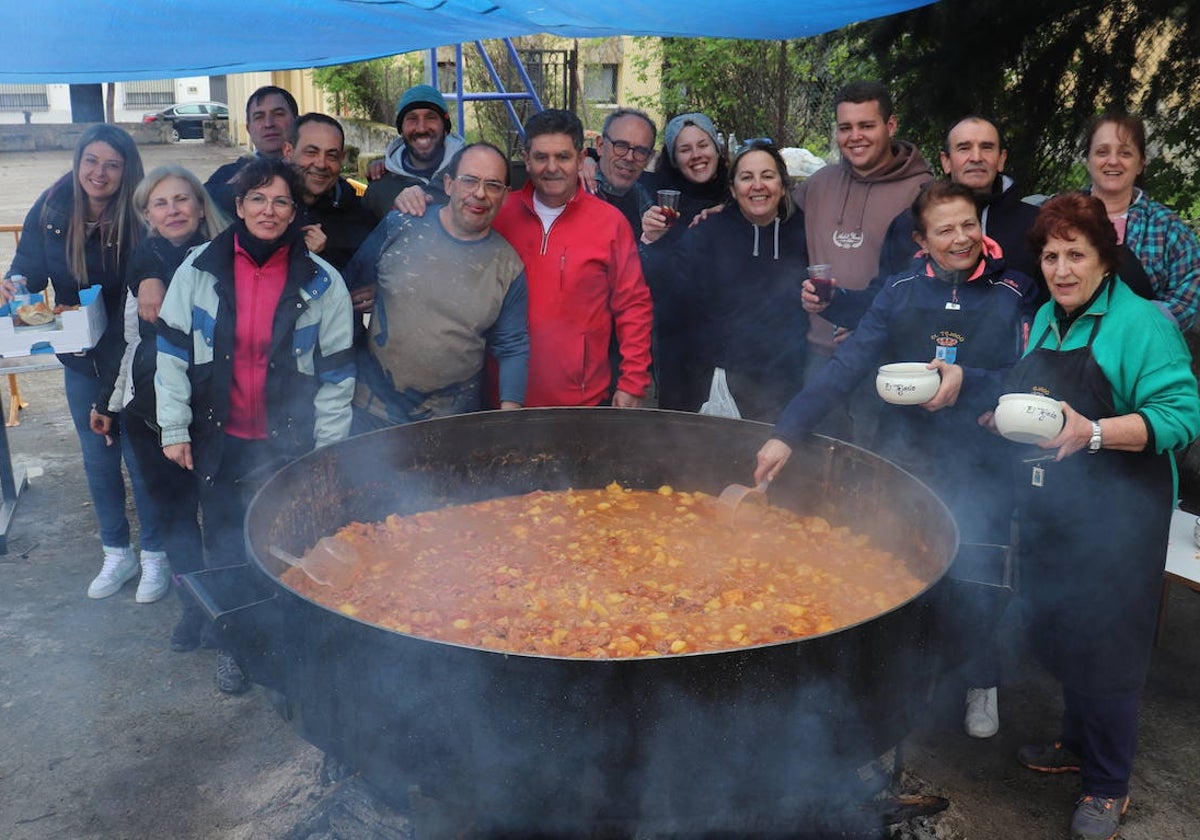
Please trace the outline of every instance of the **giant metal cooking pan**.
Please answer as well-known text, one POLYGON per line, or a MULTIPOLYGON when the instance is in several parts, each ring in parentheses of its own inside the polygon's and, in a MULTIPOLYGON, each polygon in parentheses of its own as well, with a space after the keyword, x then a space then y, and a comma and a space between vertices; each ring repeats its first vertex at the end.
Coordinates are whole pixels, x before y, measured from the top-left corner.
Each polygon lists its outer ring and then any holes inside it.
POLYGON ((298 595, 278 579, 284 568, 267 550, 272 543, 297 554, 346 523, 538 489, 602 486, 611 481, 642 488, 670 485, 716 493, 727 483, 750 480, 755 453, 770 431, 765 425, 670 412, 608 409, 550 409, 479 414, 429 421, 354 438, 311 454, 280 471, 257 493, 246 520, 252 563, 218 574, 199 587, 254 680, 280 692, 283 712, 302 736, 393 793, 413 786, 513 831, 597 825, 607 820, 662 821, 682 814, 711 816, 741 830, 748 816, 791 806, 792 799, 832 796, 852 769, 896 744, 908 732, 943 661, 935 643, 942 577, 956 552, 958 532, 946 508, 926 487, 893 465, 853 446, 816 436, 799 448, 770 491, 770 502, 852 526, 898 554, 931 585, 914 599, 860 624, 818 637, 732 651, 645 659, 601 661, 507 654, 416 638, 351 619, 298 595))

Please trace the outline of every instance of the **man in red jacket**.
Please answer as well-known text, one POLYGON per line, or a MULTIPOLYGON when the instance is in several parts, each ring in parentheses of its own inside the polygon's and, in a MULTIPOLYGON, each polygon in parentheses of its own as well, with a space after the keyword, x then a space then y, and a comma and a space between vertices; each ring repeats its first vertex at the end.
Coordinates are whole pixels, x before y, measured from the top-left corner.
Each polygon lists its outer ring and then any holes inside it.
POLYGON ((546 110, 532 117, 525 126, 525 160, 529 181, 523 189, 510 195, 493 226, 514 247, 526 267, 530 348, 526 406, 600 405, 609 401, 616 407, 639 407, 649 385, 652 305, 630 226, 619 210, 581 189, 579 175, 583 152, 583 128, 578 118, 567 110, 546 110), (615 382, 609 351, 614 333, 620 360, 615 382))

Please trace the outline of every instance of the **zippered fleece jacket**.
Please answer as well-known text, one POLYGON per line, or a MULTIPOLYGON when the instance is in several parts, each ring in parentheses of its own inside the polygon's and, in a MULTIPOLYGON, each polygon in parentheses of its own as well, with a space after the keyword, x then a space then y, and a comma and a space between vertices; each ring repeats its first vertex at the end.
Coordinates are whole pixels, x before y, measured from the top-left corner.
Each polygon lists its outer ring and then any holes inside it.
MULTIPOLYGON (((793 195, 796 205, 805 215, 809 263, 832 265, 832 275, 843 289, 863 290, 876 275, 887 230, 898 214, 911 205, 921 187, 933 178, 929 165, 915 146, 905 141, 893 142, 894 157, 889 165, 865 176, 857 174, 847 161, 821 168, 797 187, 793 195)), ((811 315, 808 337, 811 350, 827 356, 834 352, 833 324, 819 315, 811 315)))
POLYGON ((618 209, 578 188, 547 233, 533 206, 533 182, 509 196, 492 225, 514 248, 526 267, 530 352, 526 406, 595 406, 610 398, 614 378, 608 350, 614 333, 621 360, 615 388, 643 398, 650 383, 652 299, 644 279, 632 229, 618 209))
MULTIPOLYGON (((155 389, 162 446, 191 442, 197 477, 211 484, 219 462, 229 416, 237 322, 235 280, 234 228, 230 228, 190 254, 175 274, 161 308, 158 325, 155 389)), ((267 436, 285 455, 295 455, 343 439, 349 432, 356 370, 352 348, 352 305, 341 275, 328 263, 307 251, 299 238, 289 248, 286 280, 273 317, 266 378, 267 436)))

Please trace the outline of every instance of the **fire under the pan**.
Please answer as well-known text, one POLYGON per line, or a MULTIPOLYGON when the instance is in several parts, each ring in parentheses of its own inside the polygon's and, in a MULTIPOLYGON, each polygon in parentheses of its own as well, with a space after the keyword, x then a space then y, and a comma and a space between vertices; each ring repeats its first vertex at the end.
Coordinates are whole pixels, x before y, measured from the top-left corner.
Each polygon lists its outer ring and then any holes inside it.
POLYGON ((426 795, 417 786, 404 791, 383 792, 331 758, 326 760, 321 776, 335 785, 286 835, 286 840, 324 840, 329 837, 370 837, 376 840, 626 840, 715 840, 755 838, 759 840, 811 840, 834 837, 844 840, 877 840, 900 837, 910 840, 939 840, 936 817, 950 805, 949 799, 924 792, 900 792, 924 789, 927 785, 909 773, 885 771, 878 761, 860 768, 838 796, 797 797, 786 803, 774 802, 762 811, 733 814, 688 815, 631 820, 607 819, 585 828, 543 831, 528 825, 518 830, 494 826, 485 814, 473 813, 459 804, 426 795))

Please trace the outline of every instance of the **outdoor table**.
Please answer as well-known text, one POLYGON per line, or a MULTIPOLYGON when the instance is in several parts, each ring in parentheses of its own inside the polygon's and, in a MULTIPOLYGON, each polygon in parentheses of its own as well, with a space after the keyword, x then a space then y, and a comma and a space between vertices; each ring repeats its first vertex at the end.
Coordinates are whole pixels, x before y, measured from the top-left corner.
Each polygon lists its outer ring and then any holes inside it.
POLYGON ((1171 584, 1181 584, 1200 593, 1200 547, 1197 547, 1194 537, 1194 530, 1197 520, 1197 515, 1177 509, 1172 514, 1166 560, 1166 564, 1155 641, 1156 646, 1160 644, 1167 612, 1171 584))

